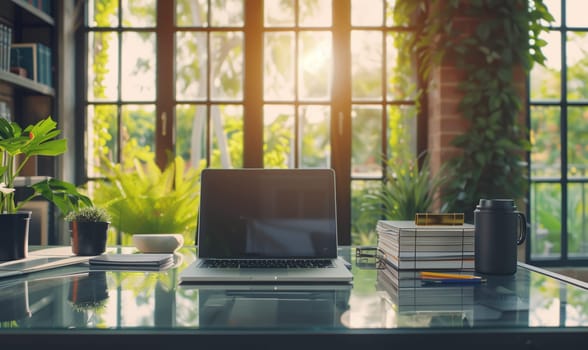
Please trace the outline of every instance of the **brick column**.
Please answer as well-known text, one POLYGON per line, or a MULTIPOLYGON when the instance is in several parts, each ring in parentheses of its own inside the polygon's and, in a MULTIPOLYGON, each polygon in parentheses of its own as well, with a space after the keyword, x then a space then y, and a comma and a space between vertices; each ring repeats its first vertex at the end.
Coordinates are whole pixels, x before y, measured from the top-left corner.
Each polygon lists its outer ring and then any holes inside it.
MULTIPOLYGON (((427 85, 426 103, 427 109, 427 145, 432 173, 437 174, 444 163, 453 157, 460 156, 461 150, 452 145, 452 141, 455 137, 468 131, 469 121, 462 117, 458 107, 464 94, 459 88, 459 84, 466 78, 464 72, 456 66, 455 60, 448 54, 438 66, 432 68, 427 85)), ((513 76, 517 91, 523 102, 523 106, 520 115, 520 125, 526 125, 526 74, 522 66, 514 67, 513 76)), ((455 21, 455 25, 460 33, 465 36, 474 31, 476 26, 475 19, 463 17, 455 21)), ((434 210, 440 209, 441 202, 435 204, 434 210)))
POLYGON ((461 117, 458 109, 463 93, 458 89, 458 85, 465 75, 457 68, 447 63, 443 63, 442 65, 433 69, 429 85, 427 98, 428 114, 428 144, 429 148, 431 169, 433 173, 437 173, 442 165, 448 160, 460 154, 460 150, 451 145, 451 143, 454 137, 467 131, 469 125, 468 121, 461 117))

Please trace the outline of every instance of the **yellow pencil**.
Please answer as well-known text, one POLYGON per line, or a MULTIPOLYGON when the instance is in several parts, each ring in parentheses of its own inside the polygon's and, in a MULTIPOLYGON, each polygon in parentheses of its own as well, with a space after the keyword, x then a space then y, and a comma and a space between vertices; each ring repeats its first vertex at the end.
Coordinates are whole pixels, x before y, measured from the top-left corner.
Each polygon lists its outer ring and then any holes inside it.
POLYGON ((420 277, 423 278, 439 278, 458 279, 481 279, 481 277, 480 276, 459 274, 447 273, 435 272, 424 271, 420 272, 420 277))

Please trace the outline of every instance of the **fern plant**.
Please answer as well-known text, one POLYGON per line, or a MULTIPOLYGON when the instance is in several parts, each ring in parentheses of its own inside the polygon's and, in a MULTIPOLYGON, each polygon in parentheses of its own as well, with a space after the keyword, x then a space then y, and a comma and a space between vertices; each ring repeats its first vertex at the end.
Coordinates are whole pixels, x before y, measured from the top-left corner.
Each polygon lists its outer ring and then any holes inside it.
POLYGON ((410 162, 398 162, 392 159, 387 161, 388 165, 388 169, 392 170, 385 180, 381 191, 375 191, 367 194, 362 209, 376 215, 381 218, 392 220, 414 220, 416 213, 422 213, 429 212, 435 199, 435 196, 443 180, 440 175, 433 176, 430 170, 429 163, 429 157, 422 154, 418 158, 410 162), (418 160, 422 157, 424 157, 421 167, 418 166, 418 160))
POLYGON ((125 168, 120 164, 104 160, 106 179, 97 182, 93 200, 96 205, 106 208, 111 218, 111 225, 124 234, 128 240, 132 234, 169 233, 182 233, 186 244, 194 244, 199 200, 199 177, 200 171, 192 168, 186 169, 184 160, 180 157, 176 157, 163 171, 158 167, 153 158, 141 161, 135 161, 133 167, 125 168))

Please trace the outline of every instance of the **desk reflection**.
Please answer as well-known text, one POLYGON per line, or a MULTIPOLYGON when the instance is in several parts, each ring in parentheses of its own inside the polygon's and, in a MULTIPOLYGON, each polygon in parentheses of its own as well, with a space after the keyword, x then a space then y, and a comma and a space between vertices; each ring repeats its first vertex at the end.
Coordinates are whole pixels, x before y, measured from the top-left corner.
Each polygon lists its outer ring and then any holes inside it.
POLYGON ((349 307, 349 297, 351 290, 351 285, 304 286, 272 285, 245 286, 233 285, 200 285, 188 287, 198 289, 199 328, 204 329, 249 328, 249 329, 273 327, 283 328, 310 327, 340 328, 341 324, 341 316, 349 307))
POLYGON ((239 330, 244 329, 269 331, 284 330, 341 330, 356 329, 451 328, 455 329, 504 327, 511 329, 527 329, 539 327, 588 326, 588 294, 585 289, 558 280, 523 267, 513 276, 489 276, 483 285, 447 286, 425 289, 419 284, 402 283, 385 277, 382 270, 364 269, 353 262, 354 281, 352 285, 295 286, 281 285, 178 285, 178 274, 196 258, 193 250, 184 249, 182 262, 176 267, 161 271, 94 271, 83 265, 66 267, 15 277, 0 279, 0 329, 9 328, 55 330, 139 329, 144 330, 239 330), (396 287, 399 282, 406 289, 396 287))
POLYGON ((377 271, 376 288, 384 302, 388 305, 388 310, 394 314, 383 319, 389 320, 393 318, 394 322, 387 325, 394 327, 400 327, 420 325, 432 328, 449 326, 453 327, 466 328, 490 326, 498 324, 516 327, 529 326, 530 283, 528 274, 518 274, 510 276, 484 276, 487 282, 475 285, 457 284, 433 285, 421 283, 418 270, 394 270, 391 266, 377 271))

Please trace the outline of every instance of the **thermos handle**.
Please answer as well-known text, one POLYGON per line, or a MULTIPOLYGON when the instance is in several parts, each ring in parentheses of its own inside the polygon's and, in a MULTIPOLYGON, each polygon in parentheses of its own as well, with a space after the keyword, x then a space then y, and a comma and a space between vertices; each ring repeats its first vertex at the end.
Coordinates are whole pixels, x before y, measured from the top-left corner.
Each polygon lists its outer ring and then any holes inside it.
POLYGON ((514 213, 517 215, 518 226, 519 229, 517 230, 519 233, 517 239, 517 245, 521 244, 525 241, 527 232, 527 227, 526 218, 524 214, 518 211, 514 213))

